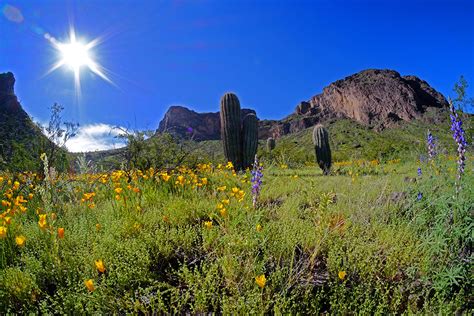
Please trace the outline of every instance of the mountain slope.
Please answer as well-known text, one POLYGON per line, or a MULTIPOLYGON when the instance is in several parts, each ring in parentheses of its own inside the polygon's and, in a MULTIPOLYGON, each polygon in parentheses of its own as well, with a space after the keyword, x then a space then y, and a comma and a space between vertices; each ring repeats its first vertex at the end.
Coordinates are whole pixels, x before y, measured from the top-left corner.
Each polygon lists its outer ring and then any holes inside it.
POLYGON ((0 169, 21 170, 37 170, 40 164, 39 156, 43 148, 49 144, 49 140, 33 122, 29 116, 23 109, 14 92, 15 79, 13 73, 9 72, 0 74, 0 169))

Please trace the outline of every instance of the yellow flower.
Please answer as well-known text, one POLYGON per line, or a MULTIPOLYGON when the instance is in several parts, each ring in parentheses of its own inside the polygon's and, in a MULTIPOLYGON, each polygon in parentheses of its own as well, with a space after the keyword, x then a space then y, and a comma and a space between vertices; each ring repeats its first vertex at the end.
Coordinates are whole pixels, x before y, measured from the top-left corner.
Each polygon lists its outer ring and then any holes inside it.
POLYGON ((28 197, 30 200, 33 199, 34 196, 33 193, 30 193, 28 196, 28 197))
POLYGON ((223 208, 219 210, 220 213, 222 217, 223 217, 227 216, 227 212, 226 208, 223 208))
POLYGON ((116 187, 114 191, 118 194, 120 194, 121 193, 123 189, 121 187, 117 187, 117 189, 116 187))
POLYGON ((15 181, 13 187, 14 190, 18 190, 20 185, 21 184, 17 181, 15 181))
POLYGON ((104 264, 102 260, 100 259, 95 261, 95 265, 96 269, 101 273, 104 273, 106 269, 104 264))
POLYGON ((201 181, 203 185, 207 185, 208 181, 208 179, 206 178, 201 178, 201 181))
POLYGON ((115 194, 115 199, 118 200, 122 199, 121 198, 121 196, 117 194, 116 196, 115 194))
POLYGON ((213 223, 211 222, 213 221, 205 221, 204 224, 205 227, 209 229, 212 228, 213 223))
POLYGON ((261 228, 263 227, 259 224, 256 225, 256 230, 257 232, 261 232, 263 228, 261 228))
POLYGON ((339 271, 338 274, 339 279, 344 280, 346 276, 346 272, 344 271, 339 271))
POLYGON ((39 217, 40 218, 38 222, 39 227, 42 229, 44 229, 45 228, 47 224, 46 219, 47 214, 40 214, 39 217))
POLYGON ((101 224, 98 223, 94 226, 96 226, 96 231, 100 231, 101 227, 101 224))
POLYGON ((223 191, 227 190, 226 189, 226 186, 225 185, 223 186, 217 187, 217 190, 222 192, 223 191))
POLYGON ((11 220, 12 218, 8 216, 7 215, 4 219, 5 224, 7 225, 11 224, 11 220))
POLYGON ((94 283, 92 279, 89 279, 84 282, 86 287, 87 288, 89 292, 93 292, 95 290, 94 283))
POLYGON ((166 173, 162 173, 164 174, 161 174, 162 179, 166 182, 172 177, 166 173))
POLYGON ((223 199, 222 201, 222 205, 223 204, 227 205, 230 204, 230 200, 228 199, 223 199))
POLYGON ((226 166, 227 169, 233 169, 234 167, 232 162, 230 161, 229 161, 226 166))
POLYGON ((260 275, 256 277, 255 276, 255 281, 257 285, 261 288, 265 288, 264 287, 266 283, 266 278, 264 274, 262 274, 260 275))
POLYGON ((58 236, 61 240, 62 238, 63 240, 64 236, 65 229, 61 227, 57 229, 58 236))
POLYGON ((181 175, 177 177, 177 182, 176 180, 175 184, 180 184, 178 185, 184 186, 185 182, 185 180, 184 176, 181 175))
POLYGON ((20 235, 15 238, 15 240, 16 244, 20 247, 23 247, 25 244, 26 238, 22 235, 20 235))
POLYGON ((0 238, 5 238, 7 234, 7 227, 3 226, 0 226, 0 238))

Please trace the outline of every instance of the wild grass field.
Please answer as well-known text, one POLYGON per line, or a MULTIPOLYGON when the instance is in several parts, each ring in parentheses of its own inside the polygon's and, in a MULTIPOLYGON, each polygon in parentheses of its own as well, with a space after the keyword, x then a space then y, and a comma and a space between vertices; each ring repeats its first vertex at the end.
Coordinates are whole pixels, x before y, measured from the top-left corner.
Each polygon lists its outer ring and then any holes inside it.
MULTIPOLYGON (((204 313, 208 312, 246 314, 280 313, 381 314, 472 313, 472 221, 474 182, 472 159, 468 159, 465 173, 456 190, 457 165, 454 157, 440 154, 432 160, 348 161, 335 163, 331 176, 323 176, 319 168, 312 166, 295 168, 268 162, 263 162, 263 181, 256 205, 252 203, 251 172, 236 173, 230 164, 200 164, 195 168, 180 167, 172 170, 116 171, 108 173, 65 175, 52 174, 43 179, 33 173, 3 174, 0 180, 2 196, 0 222, 0 313, 47 313, 51 314, 104 313, 204 313)), ((47 166, 47 157, 43 156, 43 163, 47 166)))

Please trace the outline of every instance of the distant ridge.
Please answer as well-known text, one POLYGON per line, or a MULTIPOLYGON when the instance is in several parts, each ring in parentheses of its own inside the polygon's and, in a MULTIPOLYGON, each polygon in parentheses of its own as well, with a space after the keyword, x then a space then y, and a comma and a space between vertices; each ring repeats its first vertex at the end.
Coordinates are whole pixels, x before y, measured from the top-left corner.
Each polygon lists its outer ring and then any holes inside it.
MULTIPOLYGON (((332 83, 323 89, 322 93, 316 95, 309 99, 298 104, 294 112, 282 120, 264 120, 259 122, 259 138, 265 138, 271 136, 278 137, 303 130, 324 121, 345 118, 351 119, 363 125, 380 130, 394 126, 400 121, 410 121, 416 119, 424 119, 426 113, 447 110, 448 103, 445 97, 433 88, 425 81, 415 76, 402 76, 394 70, 380 69, 367 69, 332 83)), ((198 113, 181 106, 174 106, 169 109, 160 123, 157 132, 167 131, 185 137, 194 132, 195 140, 208 140, 219 139, 219 112, 211 113, 198 113)))

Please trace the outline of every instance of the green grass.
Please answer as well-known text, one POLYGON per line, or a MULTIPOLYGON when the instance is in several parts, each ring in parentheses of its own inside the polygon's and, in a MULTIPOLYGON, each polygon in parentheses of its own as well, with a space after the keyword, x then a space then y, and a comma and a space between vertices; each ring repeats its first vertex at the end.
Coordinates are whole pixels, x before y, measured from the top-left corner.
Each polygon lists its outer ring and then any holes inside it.
MULTIPOLYGON (((432 313, 451 314, 457 311, 472 312, 469 289, 471 285, 470 270, 472 235, 472 213, 474 182, 472 161, 468 162, 460 193, 455 193, 454 163, 442 156, 433 164, 409 162, 372 167, 385 172, 373 172, 367 167, 354 166, 352 176, 342 171, 326 177, 315 167, 281 169, 273 164, 265 166, 263 186, 257 209, 252 208, 249 175, 233 175, 230 171, 208 170, 176 172, 168 182, 138 175, 128 183, 124 176, 114 183, 110 179, 104 184, 91 175, 72 179, 60 179, 52 183, 53 196, 43 184, 38 183, 26 213, 17 212, 12 217, 6 238, 0 240, 0 312, 71 313, 148 313, 153 312, 190 313, 211 312, 244 314, 249 313, 296 313, 313 314, 327 312, 334 314, 358 313, 365 314, 432 313), (39 229, 36 211, 39 206, 47 215, 49 228, 39 229), (94 209, 80 202, 83 192, 96 192, 94 209), (246 192, 242 202, 230 195, 234 186, 246 192), (219 213, 217 206, 224 199, 230 200, 225 217, 219 213), (19 248, 13 239, 20 234, 26 236, 26 246, 19 248), (116 200, 114 189, 122 186, 126 202, 116 200), (103 259, 106 269, 104 274, 97 272, 94 261, 103 259), (174 183, 180 174, 192 182, 182 187, 174 183), (263 273, 267 281, 262 289, 256 284, 255 278, 263 273), (194 177, 200 183, 204 177, 208 181, 199 188, 191 188, 194 177), (93 279, 95 290, 90 293, 83 282, 93 279), (57 235, 57 227, 65 227, 65 237, 61 240, 57 235), (140 194, 127 189, 129 185, 140 188, 140 194), (417 167, 422 167, 423 176, 417 177, 417 167), (212 228, 206 228, 205 221, 212 221, 212 228), (57 213, 57 220, 51 220, 51 212, 57 213), (343 271, 347 274, 342 280, 338 274, 343 271), (225 184, 224 193, 217 189, 225 184), (417 200, 419 191, 424 196, 417 200)), ((24 186, 22 194, 26 195, 31 190, 24 186)), ((4 181, 3 192, 10 187, 4 181)))

